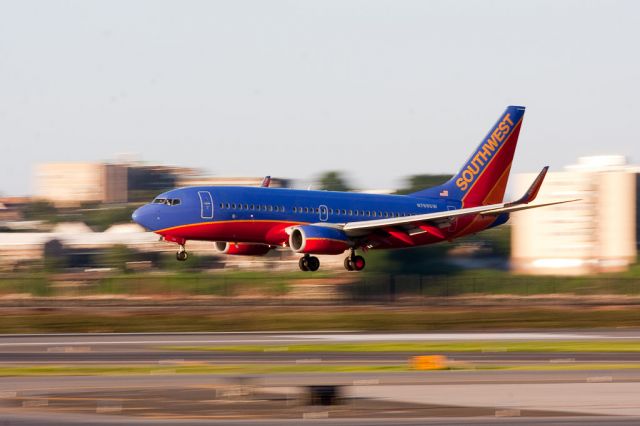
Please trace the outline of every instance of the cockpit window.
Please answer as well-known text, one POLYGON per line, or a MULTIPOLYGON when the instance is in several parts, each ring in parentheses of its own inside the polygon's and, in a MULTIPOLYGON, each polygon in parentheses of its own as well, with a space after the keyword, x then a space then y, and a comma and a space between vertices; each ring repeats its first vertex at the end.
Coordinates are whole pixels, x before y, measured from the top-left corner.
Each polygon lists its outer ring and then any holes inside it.
POLYGON ((157 198, 153 200, 154 205, 155 204, 165 204, 171 206, 179 205, 182 201, 179 199, 171 199, 161 198, 157 198))

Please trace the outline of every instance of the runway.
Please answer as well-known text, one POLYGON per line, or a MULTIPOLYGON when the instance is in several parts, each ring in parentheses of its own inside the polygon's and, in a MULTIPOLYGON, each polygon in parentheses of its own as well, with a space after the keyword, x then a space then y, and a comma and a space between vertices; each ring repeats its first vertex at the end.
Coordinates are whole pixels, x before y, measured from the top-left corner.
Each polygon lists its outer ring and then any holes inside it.
POLYGON ((0 348, 20 346, 73 345, 125 345, 148 344, 169 345, 200 344, 204 345, 213 344, 287 344, 310 342, 322 343, 327 342, 354 343, 361 342, 419 342, 442 341, 543 341, 566 340, 594 341, 607 340, 640 340, 640 330, 600 330, 584 331, 499 332, 415 333, 373 333, 328 331, 308 332, 227 332, 205 333, 98 333, 76 334, 0 334, 0 348))
POLYGON ((492 424, 553 425, 638 424, 640 420, 640 351, 596 352, 528 352, 482 351, 445 353, 451 361, 475 366, 446 371, 358 372, 313 372, 317 366, 333 365, 356 368, 360 365, 406 365, 415 352, 334 352, 323 350, 300 353, 286 351, 287 345, 316 343, 411 342, 606 342, 640 342, 640 332, 633 330, 569 330, 556 332, 456 333, 339 333, 331 331, 311 333, 288 332, 254 333, 0 335, 0 370, 14 366, 61 365, 75 366, 113 365, 240 365, 309 366, 308 372, 280 372, 276 374, 176 374, 166 370, 142 375, 122 374, 91 376, 5 376, 0 378, 0 419, 3 425, 110 424, 173 424, 296 424, 304 419, 305 424, 388 424, 392 412, 394 424, 492 424), (306 396, 311 386, 330 386, 340 390, 340 403, 328 406, 309 404, 306 396), (275 345, 276 351, 221 351, 214 348, 237 345, 275 345), (540 366, 542 370, 484 370, 482 365, 540 366), (206 346, 208 351, 167 350, 173 346, 206 346), (593 368, 599 363, 617 368, 593 368))
MULTIPOLYGON (((396 365, 405 363, 420 352, 343 352, 311 351, 302 353, 286 352, 251 352, 197 351, 167 351, 154 348, 143 349, 139 348, 129 351, 101 350, 88 347, 71 346, 47 348, 49 350, 16 350, 0 352, 0 364, 23 363, 41 364, 56 363, 99 363, 103 364, 114 363, 141 364, 171 362, 207 362, 237 364, 250 363, 288 364, 297 362, 318 363, 331 363, 355 365, 362 364, 385 364, 396 365)), ((557 363, 640 363, 640 352, 564 352, 542 353, 520 352, 454 352, 438 351, 437 354, 446 356, 448 361, 479 364, 508 364, 557 363)))
MULTIPOLYGON (((353 332, 277 333, 250 333, 117 334, 0 335, 0 363, 16 363, 20 362, 39 363, 155 363, 174 360, 226 363, 244 363, 248 362, 287 363, 314 360, 319 362, 356 364, 369 363, 396 364, 406 362, 410 357, 421 353, 392 351, 354 352, 309 351, 304 353, 288 352, 286 345, 321 343, 353 344, 383 342, 459 342, 486 341, 495 342, 518 341, 619 341, 640 340, 640 332, 611 330, 607 331, 499 333, 360 333, 353 332), (244 351, 240 353, 214 350, 216 346, 230 346, 235 345, 278 345, 279 350, 269 351, 244 351), (164 349, 164 347, 203 346, 212 350, 202 351, 164 349)), ((640 352, 555 352, 549 353, 511 352, 503 351, 499 348, 488 347, 481 352, 437 352, 454 361, 481 363, 559 363, 563 362, 586 363, 631 363, 640 362, 640 352)))

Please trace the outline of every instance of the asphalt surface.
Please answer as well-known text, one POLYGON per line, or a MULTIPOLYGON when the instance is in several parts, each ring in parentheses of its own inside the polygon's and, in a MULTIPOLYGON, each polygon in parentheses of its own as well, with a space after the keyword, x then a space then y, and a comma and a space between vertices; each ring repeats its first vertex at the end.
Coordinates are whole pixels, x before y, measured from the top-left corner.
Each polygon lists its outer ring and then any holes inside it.
MULTIPOLYGON (((286 345, 294 344, 331 343, 404 342, 489 341, 547 341, 562 340, 591 341, 640 339, 640 331, 607 331, 500 333, 347 333, 324 332, 308 333, 195 333, 173 334, 83 334, 33 335, 0 335, 0 363, 154 363, 179 360, 224 363, 279 363, 284 364, 304 362, 355 364, 403 364, 416 352, 332 352, 328 351, 300 352, 287 352, 286 345), (282 350, 251 352, 169 350, 163 348, 169 346, 202 346, 213 347, 232 345, 277 345, 282 350)), ((551 352, 547 353, 507 352, 489 346, 484 352, 439 352, 453 361, 480 363, 619 363, 640 363, 640 352, 551 352)))
POLYGON ((303 423, 307 425, 350 425, 357 426, 374 425, 386 425, 419 426, 427 424, 434 426, 469 425, 487 426, 498 425, 536 426, 543 425, 568 426, 597 426, 604 425, 627 426, 637 426, 640 422, 640 417, 590 417, 584 416, 562 417, 532 418, 518 418, 514 417, 504 418, 493 417, 489 418, 420 418, 406 419, 394 418, 392 422, 388 419, 376 419, 372 418, 362 419, 315 419, 242 420, 222 420, 202 419, 198 420, 166 419, 152 419, 118 418, 103 416, 76 416, 69 414, 56 415, 54 419, 49 415, 36 415, 24 416, 12 414, 5 414, 2 418, 2 426, 52 426, 85 425, 89 424, 98 426, 117 425, 166 425, 181 426, 204 425, 263 426, 296 425, 303 423))
MULTIPOLYGON (((298 424, 303 418, 305 424, 389 424, 388 412, 404 413, 393 418, 393 423, 402 425, 441 424, 599 425, 604 424, 627 425, 640 423, 640 369, 567 370, 550 371, 478 370, 387 373, 322 373, 258 375, 183 375, 0 377, 0 425, 125 424, 185 424, 298 424), (244 420, 221 419, 219 414, 231 410, 214 411, 214 404, 220 402, 212 393, 215 389, 268 388, 275 392, 303 392, 310 385, 342 386, 348 401, 373 401, 373 411, 313 406, 267 408, 267 414, 244 420), (114 400, 125 402, 121 413, 100 412, 101 403, 114 400), (142 402, 154 405, 163 412, 141 416, 142 402), (178 406, 178 400, 186 407, 183 414, 165 411, 178 406), (182 400, 194 392, 204 393, 188 401, 182 400), (135 407, 130 409, 132 395, 138 397, 135 407), (386 409, 376 400, 390 404, 386 409), (157 399, 140 397, 148 393, 157 399), (350 418, 359 413, 366 418, 350 418), (167 392, 166 400, 157 397, 167 392), (193 414, 202 412, 201 419, 193 414), (406 404, 399 408, 392 404, 406 404)), ((403 364, 414 354, 407 352, 354 353, 332 352, 292 353, 285 350, 272 352, 171 351, 162 346, 199 346, 269 344, 285 347, 289 344, 324 343, 465 341, 573 341, 640 340, 640 332, 613 330, 569 331, 560 332, 458 333, 345 333, 331 332, 135 334, 0 335, 0 364, 130 364, 134 363, 159 364, 198 361, 213 363, 350 364, 403 364)), ((601 353, 528 353, 498 352, 448 353, 453 361, 480 363, 563 365, 585 363, 639 363, 640 354, 631 352, 601 353)), ((238 407, 250 402, 242 400, 222 401, 238 407)))
MULTIPOLYGON (((228 352, 206 351, 165 351, 152 349, 120 352, 116 351, 91 351, 91 348, 77 347, 69 347, 48 351, 20 351, 0 352, 0 363, 40 363, 76 363, 125 363, 129 364, 142 363, 155 363, 184 361, 237 364, 253 364, 266 363, 275 364, 318 363, 356 365, 360 364, 397 365, 405 363, 419 352, 333 352, 319 351, 298 353, 288 352, 228 352)), ((560 352, 542 353, 520 352, 485 352, 481 353, 437 352, 437 354, 445 355, 449 361, 479 364, 510 364, 589 363, 640 363, 640 353, 628 352, 595 353, 585 352, 560 352)))
POLYGON ((119 333, 55 334, 0 334, 0 349, 16 346, 77 345, 87 344, 98 345, 124 345, 147 344, 170 345, 200 345, 273 344, 316 343, 402 342, 463 341, 539 341, 568 340, 591 341, 614 340, 640 340, 640 330, 567 330, 569 331, 507 332, 388 333, 341 332, 333 331, 303 332, 243 332, 191 333, 119 333))

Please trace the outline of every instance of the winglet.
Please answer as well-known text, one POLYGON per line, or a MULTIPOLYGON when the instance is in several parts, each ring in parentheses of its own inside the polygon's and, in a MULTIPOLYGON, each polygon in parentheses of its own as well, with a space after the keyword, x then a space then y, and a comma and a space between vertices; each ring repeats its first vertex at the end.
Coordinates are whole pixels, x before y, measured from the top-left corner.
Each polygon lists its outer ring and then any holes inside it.
POLYGON ((271 182, 271 176, 267 175, 268 176, 265 176, 261 184, 261 187, 269 187, 271 182))
POLYGON ((549 166, 545 166, 538 175, 535 179, 531 185, 522 197, 516 201, 506 204, 507 207, 515 205, 523 204, 527 204, 533 201, 536 197, 540 189, 549 168, 549 166))

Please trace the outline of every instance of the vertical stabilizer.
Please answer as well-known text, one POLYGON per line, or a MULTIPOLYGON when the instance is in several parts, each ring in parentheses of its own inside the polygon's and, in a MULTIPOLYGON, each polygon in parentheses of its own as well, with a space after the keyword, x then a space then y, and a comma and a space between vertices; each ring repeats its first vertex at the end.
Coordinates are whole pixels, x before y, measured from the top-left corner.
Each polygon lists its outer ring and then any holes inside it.
POLYGON ((463 207, 468 207, 499 203, 503 201, 505 191, 517 143, 525 108, 520 106, 509 106, 494 125, 457 174, 447 182, 442 185, 410 194, 414 196, 451 199, 462 202, 463 207))

